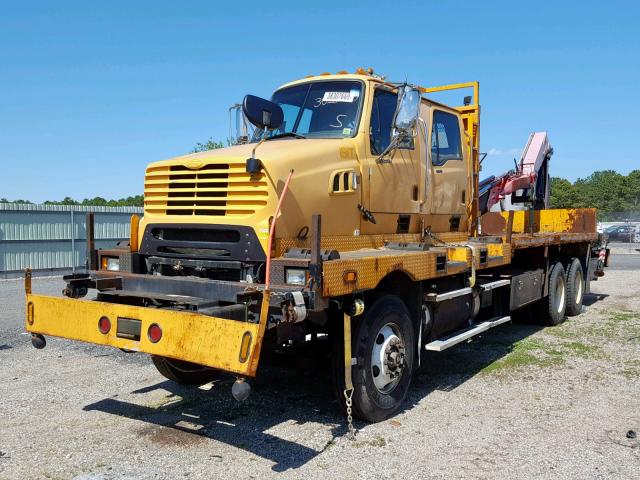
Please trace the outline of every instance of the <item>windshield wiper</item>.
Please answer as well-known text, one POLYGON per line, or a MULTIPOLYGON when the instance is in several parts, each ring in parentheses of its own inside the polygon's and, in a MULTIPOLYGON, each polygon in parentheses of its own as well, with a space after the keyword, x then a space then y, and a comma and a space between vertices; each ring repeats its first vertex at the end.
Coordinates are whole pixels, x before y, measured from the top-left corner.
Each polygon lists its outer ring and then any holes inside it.
POLYGON ((292 137, 302 139, 306 139, 306 137, 302 135, 292 132, 286 132, 279 134, 266 138, 265 141, 268 140, 286 137, 292 137))

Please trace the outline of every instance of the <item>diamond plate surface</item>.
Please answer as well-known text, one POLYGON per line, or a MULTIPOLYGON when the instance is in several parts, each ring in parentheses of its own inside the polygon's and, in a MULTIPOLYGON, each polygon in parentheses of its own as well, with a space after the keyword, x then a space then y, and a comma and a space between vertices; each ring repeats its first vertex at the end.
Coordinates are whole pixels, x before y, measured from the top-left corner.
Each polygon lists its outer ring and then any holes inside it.
POLYGON ((350 258, 349 253, 339 260, 323 262, 323 294, 330 297, 348 294, 355 291, 372 289, 376 287, 382 278, 394 271, 404 271, 412 280, 417 281, 460 273, 470 269, 471 257, 470 250, 463 247, 454 247, 453 250, 467 250, 468 254, 466 263, 457 261, 453 264, 448 264, 444 271, 438 272, 436 268, 436 261, 437 257, 444 254, 451 260, 449 249, 443 248, 434 249, 424 252, 398 252, 385 249, 356 252, 350 258), (345 272, 353 271, 357 272, 357 282, 346 282, 345 278, 345 272))
MULTIPOLYGON (((384 247, 385 241, 394 242, 402 242, 409 243, 422 241, 419 233, 413 234, 385 234, 353 236, 323 236, 321 240, 321 248, 324 250, 336 250, 340 252, 344 252, 363 249, 371 249, 384 247)), ((280 238, 275 240, 276 246, 276 255, 281 257, 288 248, 310 248, 310 239, 300 240, 296 238, 280 238)), ((463 232, 446 232, 437 234, 437 238, 445 242, 449 242, 453 243, 467 241, 468 235, 463 232)))

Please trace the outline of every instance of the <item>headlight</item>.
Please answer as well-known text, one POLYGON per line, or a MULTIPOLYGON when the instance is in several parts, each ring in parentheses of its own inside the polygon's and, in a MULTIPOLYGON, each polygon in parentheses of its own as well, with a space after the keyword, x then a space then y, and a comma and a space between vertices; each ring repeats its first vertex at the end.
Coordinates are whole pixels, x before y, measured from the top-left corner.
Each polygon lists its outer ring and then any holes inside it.
POLYGON ((110 271, 119 271, 119 258, 108 258, 107 265, 107 270, 110 271))
POLYGON ((306 285, 307 270, 299 268, 285 268, 285 280, 286 284, 301 285, 306 285))
POLYGON ((102 270, 115 271, 119 271, 119 258, 115 257, 102 257, 101 260, 101 266, 102 270))

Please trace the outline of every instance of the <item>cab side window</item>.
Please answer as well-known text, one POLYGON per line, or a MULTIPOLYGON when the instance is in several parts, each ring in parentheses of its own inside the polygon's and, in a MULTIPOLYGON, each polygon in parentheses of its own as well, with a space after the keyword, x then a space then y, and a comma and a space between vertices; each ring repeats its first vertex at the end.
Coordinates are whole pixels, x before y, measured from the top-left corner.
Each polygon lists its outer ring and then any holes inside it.
POLYGON ((373 103, 370 126, 370 134, 371 150, 373 154, 381 154, 390 145, 392 124, 397 102, 397 94, 381 89, 376 89, 374 96, 373 103))
POLYGON ((431 148, 432 164, 438 166, 442 165, 450 160, 462 160, 462 156, 460 132, 458 117, 450 113, 437 110, 435 110, 433 116, 433 123, 431 141, 431 148))

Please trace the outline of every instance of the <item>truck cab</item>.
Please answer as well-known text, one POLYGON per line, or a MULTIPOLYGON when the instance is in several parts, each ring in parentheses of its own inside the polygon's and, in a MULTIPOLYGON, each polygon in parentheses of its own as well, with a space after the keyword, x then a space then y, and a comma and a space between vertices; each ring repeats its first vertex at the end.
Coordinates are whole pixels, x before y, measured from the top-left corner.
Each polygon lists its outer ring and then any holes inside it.
POLYGON ((348 238, 387 234, 415 234, 426 229, 435 234, 454 232, 468 233, 472 201, 471 138, 465 131, 462 112, 421 97, 420 118, 413 138, 406 144, 391 150, 393 122, 398 106, 398 86, 360 69, 358 73, 312 76, 283 85, 274 92, 270 100, 281 108, 284 117, 280 126, 267 132, 258 128, 248 143, 179 157, 149 165, 145 178, 145 215, 139 226, 139 253, 144 256, 147 269, 154 273, 175 275, 177 262, 191 272, 214 278, 243 279, 248 275, 260 280, 260 265, 264 261, 272 213, 289 169, 295 170, 295 179, 282 207, 284 214, 276 231, 275 254, 281 254, 287 247, 302 246, 310 227, 308 211, 336 211, 339 215, 324 216, 323 235, 348 238), (247 173, 246 161, 255 154, 261 167, 259 172, 247 173), (194 258, 211 263, 187 266, 194 258))

